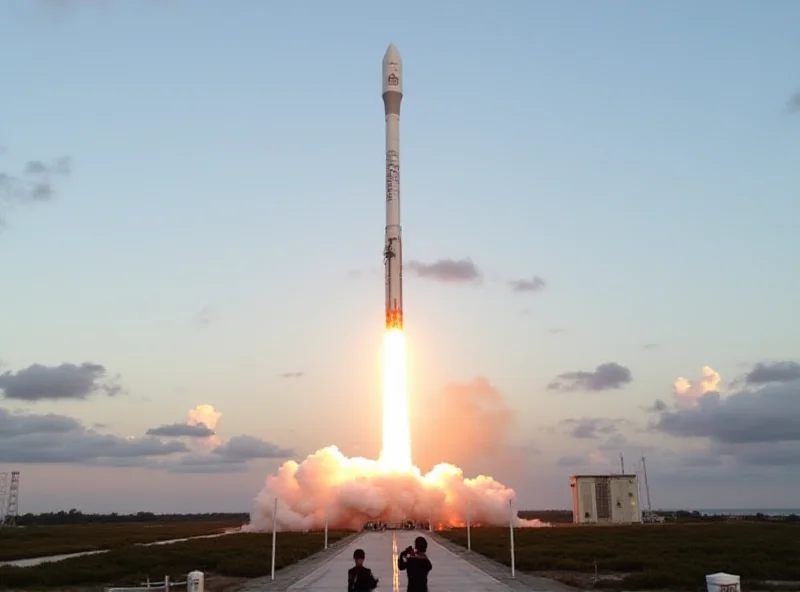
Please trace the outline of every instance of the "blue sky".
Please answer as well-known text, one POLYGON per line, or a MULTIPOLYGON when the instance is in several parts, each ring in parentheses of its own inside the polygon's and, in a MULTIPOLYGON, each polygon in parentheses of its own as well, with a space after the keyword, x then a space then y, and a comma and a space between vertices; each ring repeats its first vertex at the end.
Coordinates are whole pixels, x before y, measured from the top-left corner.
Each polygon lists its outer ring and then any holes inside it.
MULTIPOLYGON (((712 429, 689 438, 662 414, 713 413, 701 406, 647 413, 657 398, 673 404, 675 378, 697 379, 706 364, 723 376, 717 426, 729 397, 771 397, 760 389, 790 389, 774 419, 800 408, 800 381, 746 381, 755 364, 796 361, 800 347, 800 320, 793 315, 800 284, 789 263, 800 247, 795 228, 800 209, 800 115, 785 108, 800 86, 798 22, 800 6, 793 2, 507 2, 275 3, 252 1, 42 2, 15 0, 0 7, 0 55, 5 56, 0 173, 21 176, 28 162, 69 157, 70 174, 52 177, 52 199, 9 198, 1 208, 0 359, 7 377, 2 409, 74 417, 91 429, 123 437, 139 436, 154 426, 182 422, 195 405, 211 404, 223 414, 216 431, 223 440, 246 434, 305 455, 333 442, 350 454, 375 454, 378 441, 383 303, 383 112, 379 74, 384 50, 393 41, 403 57, 405 75, 401 135, 404 253, 408 261, 472 260, 479 277, 444 283, 406 273, 405 312, 414 418, 419 425, 448 384, 486 378, 515 416, 499 440, 521 452, 522 464, 497 469, 528 505, 567 507, 569 472, 612 467, 617 454, 646 455, 658 506, 771 506, 792 503, 780 483, 786 467, 745 462, 752 445, 781 451, 782 464, 800 464, 800 430, 754 442, 722 442, 712 429), (117 395, 9 397, 9 381, 31 365, 86 364, 100 364, 125 392, 117 395), (631 371, 630 378, 596 391, 547 389, 557 375, 613 362, 631 371), (601 438, 574 438, 564 421, 615 422, 601 438), (508 282, 537 276, 546 282, 541 291, 513 292, 508 282), (774 499, 761 499, 753 475, 775 483, 774 499), (724 460, 720 465, 685 466, 697 454, 724 460), (353 413, 368 418, 363 433, 351 428, 353 413)), ((79 467, 88 483, 69 494, 44 493, 72 464, 23 463, 9 452, 0 468, 21 467, 28 481, 22 510, 76 505, 121 510, 182 508, 181 488, 203 487, 197 507, 246 507, 278 460, 256 459, 227 477, 135 467, 79 467), (88 482, 124 472, 132 481, 113 506, 88 482), (159 475, 165 490, 137 492, 135 475, 159 475)), ((489 453, 455 460, 474 471, 491 471, 496 464, 489 453)))

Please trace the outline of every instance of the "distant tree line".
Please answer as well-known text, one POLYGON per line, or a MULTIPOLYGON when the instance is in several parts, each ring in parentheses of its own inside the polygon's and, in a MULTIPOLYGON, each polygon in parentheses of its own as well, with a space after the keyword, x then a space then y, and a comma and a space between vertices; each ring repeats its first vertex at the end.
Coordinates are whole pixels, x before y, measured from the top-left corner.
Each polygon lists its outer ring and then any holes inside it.
POLYGON ((108 514, 84 513, 76 509, 66 511, 52 512, 36 514, 30 513, 18 516, 16 522, 19 526, 48 525, 60 525, 126 523, 181 522, 212 522, 235 521, 247 522, 250 514, 244 513, 207 513, 185 514, 158 514, 150 512, 140 512, 129 514, 112 513, 108 514))
MULTIPOLYGON (((652 513, 664 517, 666 522, 679 522, 684 523, 701 522, 705 523, 712 522, 724 522, 732 520, 739 520, 773 522, 800 522, 800 516, 795 514, 779 516, 773 516, 762 513, 756 513, 752 515, 733 516, 724 514, 707 515, 697 511, 678 510, 674 511, 665 511, 659 510, 652 513)), ((526 510, 517 512, 520 518, 530 520, 535 519, 554 524, 573 522, 573 514, 571 510, 526 510)))

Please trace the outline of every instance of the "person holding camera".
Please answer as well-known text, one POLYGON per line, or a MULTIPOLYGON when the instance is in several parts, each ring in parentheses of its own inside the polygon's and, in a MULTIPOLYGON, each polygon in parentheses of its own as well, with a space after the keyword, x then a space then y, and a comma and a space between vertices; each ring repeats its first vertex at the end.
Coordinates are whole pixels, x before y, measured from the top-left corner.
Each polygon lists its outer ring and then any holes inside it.
POLYGON ((410 546, 400 553, 398 560, 398 569, 402 571, 406 571, 408 583, 407 592, 428 592, 428 574, 432 569, 432 564, 426 555, 427 547, 427 541, 424 537, 420 536, 415 539, 414 547, 410 546))

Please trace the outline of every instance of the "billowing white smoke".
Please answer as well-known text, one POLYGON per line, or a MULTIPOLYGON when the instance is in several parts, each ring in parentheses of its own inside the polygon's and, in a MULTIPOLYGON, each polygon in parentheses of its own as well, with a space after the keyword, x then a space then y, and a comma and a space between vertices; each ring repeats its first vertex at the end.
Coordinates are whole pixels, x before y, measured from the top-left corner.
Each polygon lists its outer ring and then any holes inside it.
MULTIPOLYGON (((257 496, 250 523, 242 528, 247 531, 264 531, 272 529, 274 500, 278 498, 277 531, 303 531, 323 528, 327 517, 329 528, 360 529, 368 521, 400 522, 405 520, 428 521, 431 517, 436 527, 464 525, 467 511, 473 525, 508 525, 510 516, 509 500, 515 497, 515 492, 490 477, 480 476, 474 479, 465 479, 460 468, 447 464, 439 464, 424 476, 417 469, 404 473, 394 472, 369 459, 345 457, 334 445, 318 451, 299 464, 293 460, 284 463, 276 474, 268 477, 265 487, 257 496)), ((516 525, 525 527, 550 526, 537 520, 523 520, 516 518, 516 525)))

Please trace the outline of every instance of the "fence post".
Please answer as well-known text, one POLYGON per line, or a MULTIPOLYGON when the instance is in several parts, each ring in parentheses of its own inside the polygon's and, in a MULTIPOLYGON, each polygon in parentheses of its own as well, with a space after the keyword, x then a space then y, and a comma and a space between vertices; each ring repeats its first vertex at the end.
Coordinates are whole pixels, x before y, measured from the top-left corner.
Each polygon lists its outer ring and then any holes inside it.
POLYGON ((515 515, 513 505, 513 499, 509 499, 510 517, 509 515, 510 537, 511 567, 511 577, 515 579, 515 550, 514 529, 515 515))
POLYGON ((329 524, 327 511, 326 510, 325 521, 324 543, 324 549, 328 550, 328 528, 329 524))
POLYGON ((168 592, 170 589, 170 585, 169 576, 167 575, 165 575, 164 584, 164 589, 168 592))
POLYGON ((276 535, 277 513, 278 501, 277 496, 274 500, 273 515, 272 545, 271 556, 271 580, 275 580, 276 545, 276 535))
POLYGON ((468 551, 471 551, 471 527, 470 506, 469 502, 466 507, 466 518, 467 540, 467 547, 468 551))

